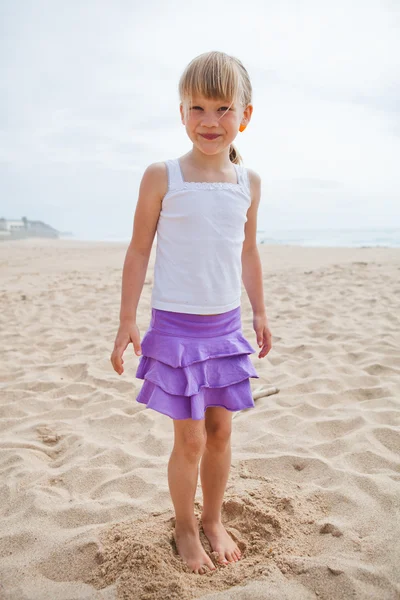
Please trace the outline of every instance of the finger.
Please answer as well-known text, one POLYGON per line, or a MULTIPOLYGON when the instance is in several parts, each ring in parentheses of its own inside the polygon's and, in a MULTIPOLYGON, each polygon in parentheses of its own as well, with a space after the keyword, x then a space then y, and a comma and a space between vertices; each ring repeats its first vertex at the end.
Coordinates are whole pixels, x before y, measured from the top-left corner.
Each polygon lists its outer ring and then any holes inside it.
POLYGON ((267 343, 266 342, 263 346, 261 351, 260 352, 259 357, 261 358, 267 355, 271 348, 272 347, 271 344, 267 343))
POLYGON ((112 359, 113 367, 115 364, 115 370, 119 373, 123 372, 123 368, 122 365, 123 361, 122 357, 125 350, 128 344, 129 343, 125 343, 123 344, 119 344, 114 346, 114 349, 112 354, 113 360, 112 359))
POLYGON ((111 362, 114 369, 118 374, 122 374, 124 369, 123 368, 122 363, 123 365, 123 361, 122 358, 118 357, 113 351, 113 353, 111 356, 111 362))
POLYGON ((141 344, 140 339, 140 335, 139 337, 137 333, 132 335, 131 340, 133 345, 134 353, 139 356, 142 354, 141 344))

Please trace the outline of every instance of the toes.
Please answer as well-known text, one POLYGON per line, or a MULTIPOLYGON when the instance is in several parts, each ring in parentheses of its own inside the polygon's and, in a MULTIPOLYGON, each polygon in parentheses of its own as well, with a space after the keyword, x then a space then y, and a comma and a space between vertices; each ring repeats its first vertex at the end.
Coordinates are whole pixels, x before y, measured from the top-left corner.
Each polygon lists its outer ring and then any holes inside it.
POLYGON ((212 559, 208 559, 206 563, 204 563, 204 567, 208 568, 207 569, 212 571, 216 569, 215 565, 214 564, 211 560, 212 559))
POLYGON ((211 565, 208 563, 206 563, 200 568, 201 570, 200 574, 205 574, 209 571, 211 571, 215 570, 216 567, 215 566, 212 562, 211 565))
POLYGON ((223 552, 219 551, 218 552, 218 563, 221 564, 228 564, 228 561, 225 556, 223 552))
POLYGON ((197 568, 194 571, 195 573, 200 575, 203 574, 203 567, 201 566, 197 568))
POLYGON ((210 560, 210 563, 203 564, 203 565, 193 570, 194 573, 197 574, 202 575, 206 573, 207 573, 208 570, 213 571, 217 568, 215 566, 210 560))
POLYGON ((232 551, 219 551, 218 554, 218 563, 221 564, 225 564, 232 563, 236 562, 241 559, 241 554, 240 550, 237 548, 232 551))

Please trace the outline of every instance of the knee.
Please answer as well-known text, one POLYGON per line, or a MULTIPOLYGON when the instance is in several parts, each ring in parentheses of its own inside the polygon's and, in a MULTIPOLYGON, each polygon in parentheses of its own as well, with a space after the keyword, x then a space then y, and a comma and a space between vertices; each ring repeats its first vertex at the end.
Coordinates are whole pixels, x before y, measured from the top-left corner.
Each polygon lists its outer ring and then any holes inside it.
POLYGON ((231 424, 215 424, 207 429, 207 435, 206 444, 207 448, 217 451, 224 451, 230 443, 231 433, 231 424))
POLYGON ((175 450, 184 455, 187 460, 195 462, 199 460, 203 454, 205 448, 206 440, 204 435, 184 435, 179 437, 179 439, 175 441, 175 450))

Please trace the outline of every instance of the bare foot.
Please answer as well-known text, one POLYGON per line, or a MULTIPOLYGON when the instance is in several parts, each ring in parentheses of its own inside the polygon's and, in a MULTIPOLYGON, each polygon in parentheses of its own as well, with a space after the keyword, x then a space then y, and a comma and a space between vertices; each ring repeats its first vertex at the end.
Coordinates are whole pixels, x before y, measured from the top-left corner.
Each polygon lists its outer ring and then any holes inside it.
POLYGON ((222 564, 227 564, 228 562, 237 562, 241 557, 241 551, 226 530, 221 521, 217 522, 211 522, 207 523, 202 521, 202 528, 210 543, 213 551, 217 552, 219 556, 218 562, 222 564))
POLYGON ((175 525, 174 536, 179 555, 192 571, 197 574, 205 574, 207 571, 207 566, 212 571, 216 569, 215 565, 205 551, 201 543, 198 530, 196 526, 190 527, 175 525))

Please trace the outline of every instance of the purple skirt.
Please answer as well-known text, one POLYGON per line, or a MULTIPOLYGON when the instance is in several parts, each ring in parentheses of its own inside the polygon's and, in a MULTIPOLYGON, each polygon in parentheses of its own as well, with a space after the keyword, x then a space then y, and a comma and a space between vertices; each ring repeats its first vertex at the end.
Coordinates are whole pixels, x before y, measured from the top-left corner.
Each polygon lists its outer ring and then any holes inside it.
POLYGON ((204 419, 207 406, 218 406, 234 411, 255 407, 249 379, 259 377, 248 355, 257 352, 242 335, 241 306, 227 312, 215 315, 204 315, 174 312, 152 308, 152 315, 150 325, 141 342, 142 353, 136 373, 136 378, 145 380, 136 400, 141 403, 174 419, 204 419))

